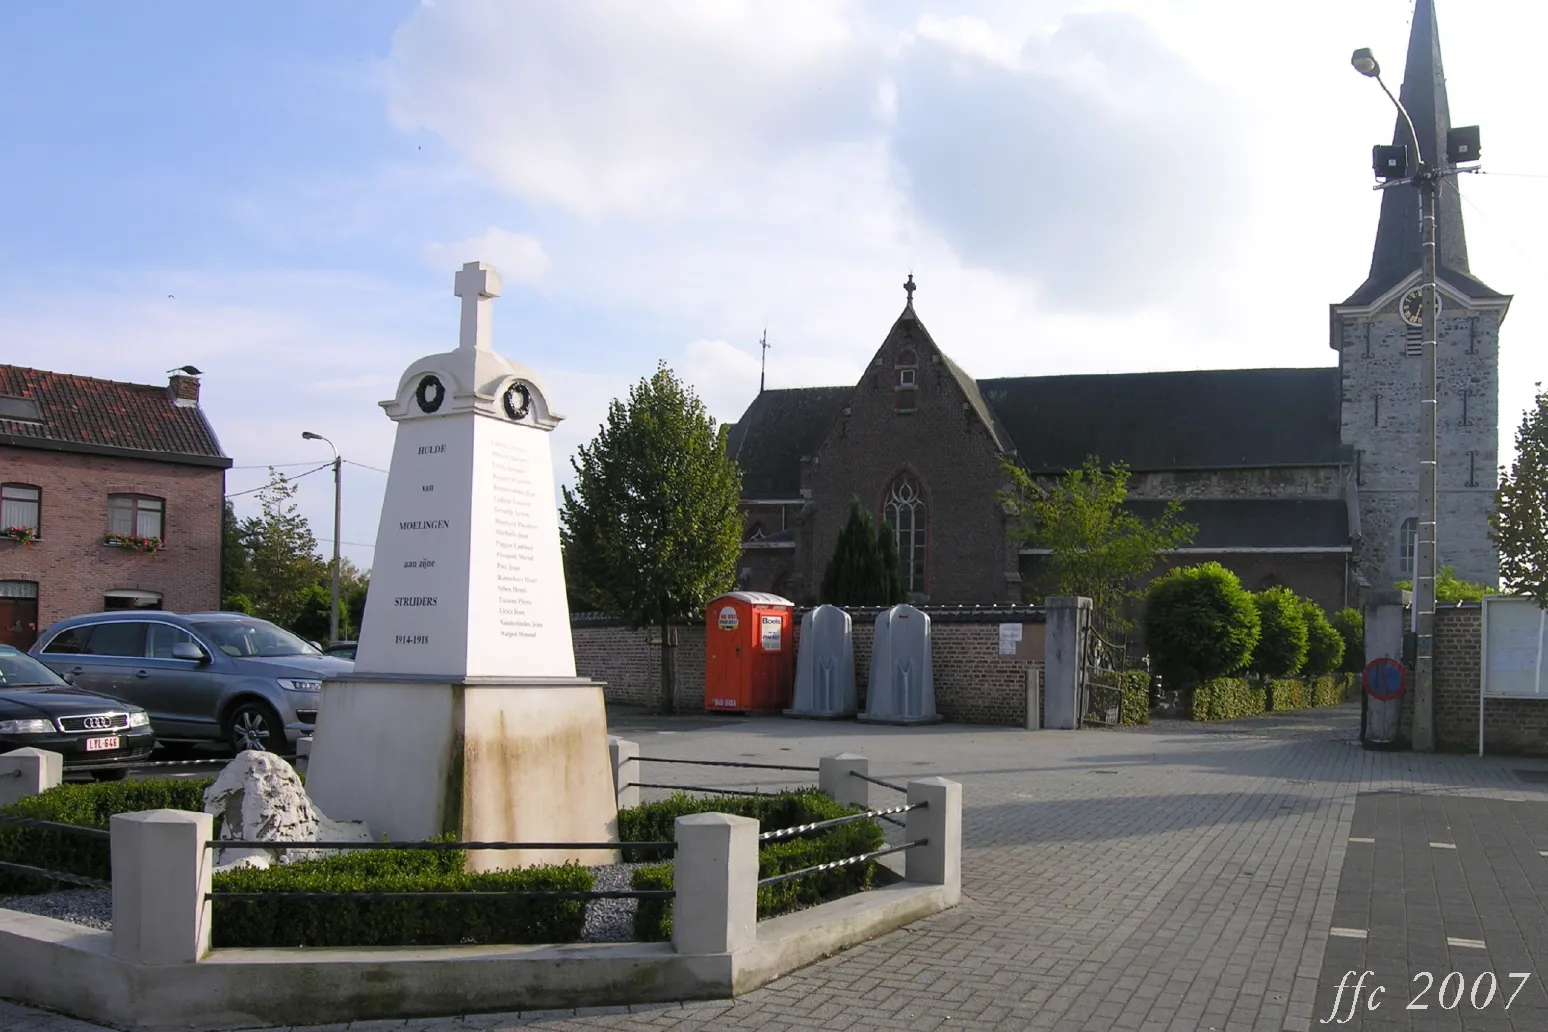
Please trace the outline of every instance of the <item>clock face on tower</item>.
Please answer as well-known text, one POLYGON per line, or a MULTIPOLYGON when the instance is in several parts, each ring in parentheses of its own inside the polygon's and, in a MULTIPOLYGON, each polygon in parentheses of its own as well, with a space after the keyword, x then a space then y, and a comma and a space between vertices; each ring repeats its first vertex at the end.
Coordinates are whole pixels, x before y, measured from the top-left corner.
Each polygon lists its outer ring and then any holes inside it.
MULTIPOLYGON (((1423 324, 1423 289, 1414 289, 1404 296, 1401 303, 1400 310, 1403 318, 1409 325, 1417 327, 1423 324)), ((1441 309, 1440 293, 1436 292, 1436 315, 1438 319, 1441 309)))

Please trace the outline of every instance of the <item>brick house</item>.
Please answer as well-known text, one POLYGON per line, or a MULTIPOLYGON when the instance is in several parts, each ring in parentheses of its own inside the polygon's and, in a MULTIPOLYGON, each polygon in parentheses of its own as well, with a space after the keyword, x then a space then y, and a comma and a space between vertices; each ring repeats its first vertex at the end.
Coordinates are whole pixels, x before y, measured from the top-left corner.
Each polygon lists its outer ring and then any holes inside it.
MULTIPOLYGON (((998 461, 1008 456, 1037 478, 1055 476, 1093 457, 1130 466, 1129 505, 1150 516, 1172 499, 1184 500, 1184 518, 1199 528, 1192 546, 1170 557, 1173 564, 1215 560, 1234 570, 1252 591, 1281 583, 1331 609, 1357 604, 1363 588, 1387 588, 1413 571, 1418 501, 1419 364, 1416 293, 1421 269, 1415 186, 1385 190, 1369 277, 1345 302, 1330 306, 1330 346, 1339 357, 1330 367, 973 379, 934 341, 915 309, 911 276, 907 303, 856 385, 760 391, 728 434, 728 448, 742 468, 745 536, 738 586, 812 601, 853 496, 894 529, 911 597, 934 603, 1020 602, 1040 560, 1035 550, 1014 547, 995 494, 1008 484, 998 461)), ((1487 537, 1487 517, 1497 482, 1498 330, 1511 301, 1469 273, 1459 198, 1449 182, 1439 209, 1441 312, 1439 341, 1439 558, 1463 579, 1498 584, 1497 558, 1487 537)), ((1450 118, 1432 4, 1421 0, 1415 13, 1402 96, 1417 125, 1426 162, 1442 154, 1450 118)))
POLYGON ((165 386, 132 384, 0 364, 0 642, 29 648, 40 630, 64 617, 107 609, 142 608, 195 611, 219 608, 224 472, 231 465, 199 405, 199 380, 187 370, 174 373, 165 386))

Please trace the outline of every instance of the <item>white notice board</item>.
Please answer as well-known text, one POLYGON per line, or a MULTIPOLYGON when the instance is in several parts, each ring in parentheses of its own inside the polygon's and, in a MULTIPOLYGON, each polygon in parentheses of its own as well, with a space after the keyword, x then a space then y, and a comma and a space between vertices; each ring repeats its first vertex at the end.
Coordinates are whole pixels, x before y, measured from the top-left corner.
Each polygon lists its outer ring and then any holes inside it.
POLYGON ((1481 667, 1482 696, 1506 698, 1548 698, 1548 615, 1529 598, 1505 596, 1488 596, 1483 599, 1483 633, 1481 667))

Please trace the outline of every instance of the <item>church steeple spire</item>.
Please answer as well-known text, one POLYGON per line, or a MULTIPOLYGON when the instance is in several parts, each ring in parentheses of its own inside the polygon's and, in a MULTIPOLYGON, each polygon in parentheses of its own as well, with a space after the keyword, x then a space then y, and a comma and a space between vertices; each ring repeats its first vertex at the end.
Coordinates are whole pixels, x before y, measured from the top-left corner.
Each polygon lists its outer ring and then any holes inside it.
MULTIPOLYGON (((1422 161, 1432 166, 1446 158, 1446 135, 1451 126, 1447 91, 1433 0, 1416 0, 1400 97, 1413 122, 1422 161)), ((1369 278, 1347 301, 1355 304, 1370 303, 1421 267, 1419 199, 1416 186, 1410 184, 1384 189, 1369 278)), ((1472 296, 1498 296, 1470 275, 1460 197, 1455 176, 1441 182, 1437 200, 1437 257, 1441 279, 1472 296)), ((1392 142, 1412 147, 1408 127, 1400 114, 1397 118, 1392 142)))

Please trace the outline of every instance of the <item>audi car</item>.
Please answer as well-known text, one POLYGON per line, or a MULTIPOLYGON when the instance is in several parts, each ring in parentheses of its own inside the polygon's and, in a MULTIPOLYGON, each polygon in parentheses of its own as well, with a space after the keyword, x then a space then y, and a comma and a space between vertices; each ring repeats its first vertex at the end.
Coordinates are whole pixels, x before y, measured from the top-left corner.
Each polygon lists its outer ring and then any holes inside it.
POLYGON ((40 662, 13 647, 0 644, 0 752, 29 746, 62 754, 64 769, 90 771, 100 780, 120 780, 126 773, 123 763, 144 759, 152 751, 156 739, 147 713, 143 708, 73 687, 40 662))

